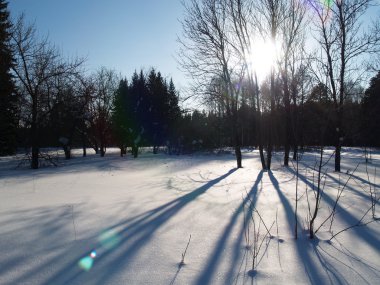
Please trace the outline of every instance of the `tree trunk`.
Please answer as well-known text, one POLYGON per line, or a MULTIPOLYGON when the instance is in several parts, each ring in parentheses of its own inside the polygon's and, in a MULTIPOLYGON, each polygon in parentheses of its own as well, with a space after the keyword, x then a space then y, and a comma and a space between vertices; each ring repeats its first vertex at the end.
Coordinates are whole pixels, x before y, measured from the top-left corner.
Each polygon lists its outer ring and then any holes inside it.
POLYGON ((262 169, 265 170, 267 169, 266 166, 265 158, 264 153, 264 148, 262 144, 262 142, 259 146, 259 151, 262 167, 262 169))
POLYGON ((38 161, 39 148, 37 146, 33 145, 32 146, 32 155, 31 168, 34 169, 38 169, 39 167, 39 159, 38 161))
POLYGON ((96 154, 99 154, 99 147, 97 142, 95 139, 94 145, 94 149, 96 154))
POLYGON ((291 131, 291 118, 290 97, 290 93, 288 83, 288 79, 287 70, 288 66, 289 65, 285 64, 285 71, 283 72, 284 90, 284 94, 285 114, 285 127, 284 156, 284 166, 288 167, 289 163, 289 160, 291 131))
POLYGON ((69 145, 66 145, 63 147, 65 155, 65 159, 67 160, 71 159, 71 149, 69 145))
POLYGON ((105 147, 103 142, 101 140, 100 151, 100 156, 103 157, 105 156, 105 147))
POLYGON ((235 152, 237 163, 237 168, 242 168, 242 157, 241 150, 240 146, 235 146, 235 152))
POLYGON ((238 116, 237 112, 237 108, 234 108, 234 112, 232 116, 233 121, 232 128, 232 134, 234 139, 235 153, 237 165, 237 168, 242 168, 242 161, 241 146, 239 130, 238 116))
POLYGON ((293 155, 293 160, 296 160, 294 161, 298 160, 298 156, 297 158, 298 154, 298 148, 297 144, 294 144, 293 155))
POLYGON ((271 168, 272 151, 272 144, 269 140, 268 144, 267 153, 267 170, 270 170, 271 168))
POLYGON ((132 153, 134 158, 137 158, 138 156, 138 146, 134 145, 133 147, 132 145, 132 153))
POLYGON ((240 137, 239 133, 237 120, 236 119, 235 130, 235 152, 237 164, 237 168, 242 168, 242 159, 241 148, 240 137))
POLYGON ((257 125, 257 137, 258 141, 260 158, 262 166, 262 170, 266 170, 267 169, 265 160, 263 143, 262 138, 262 120, 261 113, 260 109, 259 90, 257 82, 257 75, 255 74, 256 89, 255 92, 257 108, 257 121, 256 119, 257 125))
MULTIPOLYGON (((275 94, 275 84, 274 79, 275 81, 274 74, 274 70, 273 66, 271 71, 270 88, 270 104, 271 108, 269 122, 269 130, 267 156, 267 169, 270 170, 271 168, 271 163, 273 146, 274 128, 275 105, 274 92, 275 94)), ((272 34, 272 38, 274 39, 275 38, 272 34)))
POLYGON ((315 206, 313 215, 311 217, 309 224, 309 229, 310 239, 313 239, 315 235, 314 234, 314 224, 316 217, 317 217, 320 206, 320 201, 322 193, 321 184, 321 180, 323 153, 323 146, 321 146, 320 153, 320 157, 318 171, 317 186, 315 200, 315 206))
POLYGON ((340 141, 338 141, 337 145, 335 147, 335 170, 336 172, 340 172, 341 170, 340 164, 341 160, 341 148, 340 141))
MULTIPOLYGON (((284 162, 284 166, 286 166, 286 168, 289 164, 289 157, 290 149, 290 145, 288 141, 286 141, 285 144, 284 162)), ((288 140, 287 137, 286 140, 288 140)))
POLYGON ((83 153, 83 157, 86 157, 86 141, 85 136, 86 135, 82 134, 82 143, 83 153))
POLYGON ((120 148, 120 155, 122 158, 125 154, 126 155, 127 152, 126 147, 125 145, 121 145, 120 148))
POLYGON ((32 149, 32 153, 31 168, 34 169, 38 169, 39 167, 39 162, 38 158, 39 152, 38 128, 37 123, 37 103, 35 99, 36 98, 32 98, 32 116, 31 131, 31 135, 32 141, 31 139, 32 149))
POLYGON ((337 122, 336 133, 335 152, 335 170, 336 172, 340 172, 341 170, 341 142, 342 130, 341 126, 342 118, 342 113, 339 109, 337 112, 337 122))
MULTIPOLYGON (((290 99, 288 94, 286 97, 285 95, 285 133, 284 154, 284 166, 287 167, 289 166, 290 142, 291 144, 291 122, 290 111, 291 113, 290 106, 290 99)), ((284 92, 287 93, 289 92, 284 92)))

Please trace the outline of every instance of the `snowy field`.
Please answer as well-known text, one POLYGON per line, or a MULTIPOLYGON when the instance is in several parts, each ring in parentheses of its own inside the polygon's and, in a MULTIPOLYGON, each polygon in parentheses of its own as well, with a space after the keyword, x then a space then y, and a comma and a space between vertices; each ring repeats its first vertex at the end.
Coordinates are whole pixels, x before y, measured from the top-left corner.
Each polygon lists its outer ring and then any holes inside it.
MULTIPOLYGON (((337 192, 349 180, 338 203, 332 224, 329 218, 320 229, 315 240, 308 239, 309 199, 311 212, 314 208, 315 198, 312 186, 316 181, 317 174, 313 169, 318 158, 318 152, 305 152, 299 164, 298 240, 294 239, 296 187, 295 165, 288 168, 281 166, 282 153, 275 153, 272 172, 262 172, 257 151, 244 151, 243 156, 243 169, 236 169, 235 157, 229 153, 174 156, 144 153, 137 159, 119 157, 117 150, 109 150, 103 159, 91 153, 83 159, 78 152, 70 162, 60 158, 57 167, 44 167, 34 171, 25 167, 14 168, 19 164, 20 157, 0 157, 0 284, 218 284, 380 284, 380 227, 377 221, 362 226, 372 219, 372 211, 367 214, 359 225, 341 233, 329 242, 332 234, 357 223, 371 206, 370 190, 380 194, 380 153, 373 152, 370 162, 366 167, 363 149, 343 149, 342 174, 333 173, 333 159, 322 168, 326 178, 321 180, 324 191, 315 225, 316 230, 329 215, 335 203, 337 192), (252 270, 252 255, 256 252, 256 270, 252 270)), ((326 162, 333 151, 329 149, 324 158, 326 162)), ((380 217, 380 204, 376 211, 380 217)))

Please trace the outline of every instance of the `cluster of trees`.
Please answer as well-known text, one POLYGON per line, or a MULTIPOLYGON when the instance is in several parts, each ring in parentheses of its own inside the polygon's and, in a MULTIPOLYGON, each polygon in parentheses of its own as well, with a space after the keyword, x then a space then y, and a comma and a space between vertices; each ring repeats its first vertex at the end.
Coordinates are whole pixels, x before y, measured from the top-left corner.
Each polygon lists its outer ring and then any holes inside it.
MULTIPOLYGON (((272 148, 277 144, 284 146, 284 166, 288 165, 291 145, 297 158, 298 147, 306 143, 331 144, 335 146, 335 170, 340 171, 341 147, 347 135, 344 130, 348 123, 345 119, 353 120, 350 113, 361 114, 356 103, 349 103, 352 93, 357 93, 364 74, 368 75, 368 67, 378 71, 379 66, 364 65, 369 56, 379 56, 380 48, 380 20, 366 27, 362 22, 363 16, 375 1, 369 0, 326 1, 248 0, 191 0, 184 3, 186 17, 182 20, 183 34, 179 39, 182 46, 180 53, 180 64, 194 78, 194 92, 198 94, 228 121, 229 135, 234 146, 237 160, 237 167, 242 167, 240 148, 247 131, 251 130, 245 120, 249 117, 254 125, 254 137, 259 149, 263 169, 271 169, 272 148), (271 70, 266 82, 258 82, 257 77, 256 63, 252 60, 256 43, 263 40, 272 44, 276 54, 276 59, 273 63, 268 57, 268 64, 271 70), (251 109, 250 115, 246 114, 246 108, 251 109)), ((265 58, 266 53, 257 55, 265 58)))
POLYGON ((19 17, 13 24, 10 19, 6 1, 0 0, 0 123, 0 155, 14 154, 17 147, 25 147, 30 154, 31 168, 38 168, 41 156, 40 147, 62 145, 67 159, 71 158, 71 147, 76 146, 83 146, 83 155, 86 155, 86 147, 93 147, 97 153, 104 157, 108 145, 119 145, 123 155, 127 146, 131 146, 136 157, 138 153, 138 145, 148 145, 159 146, 170 142, 174 146, 178 121, 182 114, 178 105, 178 95, 172 80, 168 82, 157 72, 153 69, 146 74, 142 72, 133 74, 130 84, 114 71, 103 67, 91 74, 86 73, 83 68, 85 60, 81 58, 65 58, 58 49, 45 38, 40 38, 33 25, 26 24, 24 16, 19 17))
MULTIPOLYGON (((179 109, 178 94, 171 79, 167 81, 157 70, 135 72, 129 81, 110 69, 102 68, 92 74, 83 71, 83 58, 66 58, 45 38, 38 37, 34 25, 26 25, 23 15, 11 24, 5 0, 0 1, 0 155, 13 154, 20 145, 31 149, 31 168, 39 168, 40 147, 61 145, 65 151, 66 158, 70 158, 72 146, 83 146, 83 156, 90 145, 104 157, 108 145, 118 146, 123 156, 129 146, 136 158, 139 146, 153 146, 154 152, 164 144, 171 154, 205 148, 234 146, 238 167, 242 167, 241 146, 258 146, 263 169, 270 169, 272 152, 275 147, 284 147, 284 165, 288 165, 291 148, 296 160, 299 147, 318 144, 335 146, 335 170, 340 171, 340 152, 341 144, 379 146, 379 99, 380 73, 373 77, 367 90, 360 87, 362 74, 369 74, 360 63, 365 62, 363 55, 379 56, 380 24, 362 32, 360 20, 373 1, 366 0, 330 1, 324 6, 320 1, 250 0, 192 0, 184 2, 185 16, 182 22, 183 34, 179 41, 183 45, 179 52, 181 65, 193 78, 193 95, 201 95, 206 110, 189 112, 179 109), (265 81, 259 82, 252 55, 255 45, 262 38, 276 45, 276 61, 270 64, 271 70, 265 81), (305 47, 308 34, 312 35, 316 49, 309 53, 305 47), (312 33, 307 33, 308 23, 312 24, 312 33)), ((371 66, 373 71, 379 70, 379 66, 371 66)))
POLYGON ((168 84, 161 75, 152 68, 147 77, 147 79, 142 70, 139 75, 135 72, 129 85, 126 79, 122 79, 115 94, 113 105, 112 120, 112 124, 116 140, 121 150, 122 156, 126 151, 126 147, 131 145, 133 156, 137 158, 139 145, 148 145, 153 146, 154 153, 157 153, 158 147, 163 145, 174 146, 177 144, 178 132, 178 124, 181 116, 181 112, 178 103, 178 96, 172 79, 168 84))
POLYGON ((14 91, 14 85, 11 74, 12 60, 12 53, 10 45, 11 33, 11 24, 9 20, 9 14, 7 10, 7 2, 0 0, 0 155, 4 155, 15 152, 16 146, 16 125, 17 127, 16 109, 17 105, 16 98, 14 91))
MULTIPOLYGON (((293 150, 310 146, 320 146, 322 141, 325 145, 334 145, 335 140, 334 113, 334 105, 325 85, 316 85, 307 92, 300 103, 292 107, 293 112, 297 113, 297 118, 292 118, 292 122, 297 128, 297 138, 291 137, 290 144, 293 150)), ((380 107, 380 72, 371 79, 368 89, 359 89, 345 100, 343 110, 342 133, 344 133, 343 142, 345 146, 367 146, 380 147, 380 133, 378 129, 380 122, 380 115, 378 111, 380 107)), ((195 111, 191 114, 186 114, 188 129, 187 134, 196 139, 202 141, 202 148, 213 149, 233 145, 230 131, 226 126, 231 123, 225 114, 210 106, 208 111, 195 111)), ((240 105, 238 111, 241 146, 257 146, 259 142, 256 128, 259 115, 257 111, 244 100, 240 105)), ((275 128, 273 138, 273 144, 276 149, 284 150, 286 132, 284 123, 287 115, 284 103, 280 99, 276 104, 274 115, 275 128)), ((271 114, 268 110, 264 110, 261 115, 261 123, 263 127, 262 138, 264 142, 268 142, 270 118, 271 114)), ((295 160, 296 152, 292 152, 295 160)))

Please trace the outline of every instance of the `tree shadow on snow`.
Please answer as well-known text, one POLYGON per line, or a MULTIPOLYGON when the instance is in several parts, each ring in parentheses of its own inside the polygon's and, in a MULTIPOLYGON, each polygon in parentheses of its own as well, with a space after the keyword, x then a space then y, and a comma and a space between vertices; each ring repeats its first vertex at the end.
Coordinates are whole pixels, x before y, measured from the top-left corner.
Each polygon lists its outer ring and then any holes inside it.
MULTIPOLYGON (((327 172, 324 175, 330 179, 332 181, 338 185, 342 186, 345 185, 345 189, 349 190, 355 194, 365 199, 370 201, 371 197, 363 191, 360 191, 348 184, 344 185, 348 179, 355 182, 362 190, 364 186, 365 187, 369 188, 370 187, 380 187, 380 185, 377 185, 362 178, 358 176, 353 173, 341 173, 341 179, 338 179, 332 175, 327 172), (362 185, 358 184, 362 182, 362 185)), ((300 162, 304 167, 312 171, 317 171, 312 167, 304 162, 300 162)), ((295 169, 290 169, 290 172, 294 174, 293 176, 296 176, 296 171, 293 170, 295 169)), ((299 174, 300 175, 304 177, 306 180, 306 176, 299 174)))
POLYGON ((100 242, 94 243, 92 249, 102 248, 103 250, 99 250, 98 255, 91 260, 87 258, 88 262, 94 265, 90 275, 85 276, 86 271, 78 267, 78 261, 82 259, 91 256, 91 250, 90 250, 79 255, 57 273, 42 284, 71 284, 80 281, 86 282, 86 277, 90 276, 92 284, 105 284, 120 271, 124 270, 138 253, 153 237, 155 232, 177 214, 185 207, 215 185, 233 173, 238 169, 232 169, 225 174, 208 182, 202 186, 195 190, 172 201, 138 216, 138 218, 128 219, 120 223, 118 223, 107 229, 108 236, 103 241, 104 245, 100 242), (101 270, 96 270, 96 267, 101 268, 101 270))
POLYGON ((2 230, 0 238, 0 246, 2 254, 11 257, 5 259, 0 268, 0 278, 11 274, 16 275, 11 279, 13 284, 19 284, 34 283, 36 278, 53 265, 51 264, 57 264, 62 258, 62 249, 71 246, 76 238, 75 225, 72 224, 74 212, 73 206, 80 208, 81 204, 69 204, 63 205, 33 209, 21 210, 15 210, 11 212, 2 214, 3 218, 0 224, 2 230), (38 258, 39 262, 33 262, 38 258))
MULTIPOLYGON (((355 227, 349 230, 354 233, 355 233, 358 237, 364 241, 376 251, 380 253, 380 239, 374 235, 368 227, 355 227)), ((357 223, 360 218, 356 217, 338 203, 336 206, 336 212, 339 213, 339 218, 343 219, 348 225, 353 225, 357 223)), ((322 201, 327 204, 332 208, 334 207, 335 203, 335 197, 333 198, 328 195, 325 191, 322 196, 322 201)), ((299 179, 304 183, 308 185, 312 190, 315 185, 311 182, 303 175, 299 173, 299 179)), ((289 172, 293 174, 297 172, 289 167, 289 172)))
MULTIPOLYGON (((258 187, 263 177, 263 171, 260 171, 253 186, 247 195, 231 217, 228 224, 225 227, 221 236, 217 242, 209 258, 205 263, 205 267, 193 284, 211 284, 213 278, 216 273, 218 266, 221 261, 224 250, 226 248, 228 241, 232 234, 234 227, 239 224, 239 218, 243 213, 244 207, 252 201, 254 205, 249 205, 248 212, 244 217, 245 221, 239 230, 237 237, 234 241, 232 259, 230 263, 231 265, 224 278, 224 284, 232 284, 235 278, 236 268, 236 264, 238 264, 241 259, 242 246, 243 242, 245 227, 251 217, 254 207, 257 202, 258 187)), ((245 254, 248 251, 244 250, 245 254)))
MULTIPOLYGON (((318 267, 313 260, 311 255, 311 251, 313 251, 316 245, 313 243, 302 240, 302 237, 296 241, 295 240, 295 245, 300 263, 303 263, 305 271, 312 285, 313 284, 323 284, 321 277, 322 273, 318 271, 318 267)), ((294 210, 290 203, 280 189, 280 185, 278 181, 275 177, 272 171, 268 171, 268 175, 272 184, 276 191, 284 208, 288 225, 290 230, 290 232, 294 232, 295 224, 295 215, 294 210)), ((298 230, 302 227, 298 224, 298 230)))
MULTIPOLYGON (((349 284, 349 280, 347 280, 345 275, 341 273, 339 269, 329 260, 334 259, 321 245, 317 237, 313 240, 310 240, 306 235, 300 236, 299 234, 299 239, 294 241, 299 260, 304 264, 305 271, 309 279, 311 284, 326 284, 327 282, 330 284, 349 284)), ((295 224, 294 209, 280 189, 280 184, 271 171, 268 173, 271 181, 275 189, 286 212, 286 216, 289 228, 293 233, 295 224)), ((378 243, 371 233, 367 232, 365 235, 358 235, 367 241, 371 246, 375 247, 378 243)), ((343 215, 350 224, 357 220, 344 209, 338 205, 337 211, 344 212, 343 215)), ((333 207, 334 200, 324 193, 322 198, 333 207)), ((308 181, 306 177, 299 174, 299 179, 305 183, 311 188, 313 187, 312 183, 308 181)), ((352 271, 352 266, 340 261, 338 262, 352 271)), ((354 271, 359 275, 363 282, 368 283, 368 281, 356 271, 354 271)), ((294 170, 288 167, 289 172, 293 175, 296 174, 294 170)), ((298 229, 301 229, 300 225, 298 225, 298 229)))

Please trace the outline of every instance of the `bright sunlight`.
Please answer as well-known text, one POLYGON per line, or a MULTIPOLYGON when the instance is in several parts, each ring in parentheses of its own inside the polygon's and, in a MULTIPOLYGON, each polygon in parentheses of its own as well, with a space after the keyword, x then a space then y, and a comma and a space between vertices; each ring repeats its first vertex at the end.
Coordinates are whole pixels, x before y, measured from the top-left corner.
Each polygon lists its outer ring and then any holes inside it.
POLYGON ((264 41, 263 38, 255 41, 252 45, 252 49, 251 54, 249 60, 251 70, 256 73, 259 81, 263 81, 270 73, 272 67, 276 63, 277 55, 277 49, 275 44, 269 40, 264 41))

